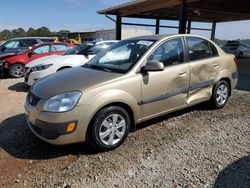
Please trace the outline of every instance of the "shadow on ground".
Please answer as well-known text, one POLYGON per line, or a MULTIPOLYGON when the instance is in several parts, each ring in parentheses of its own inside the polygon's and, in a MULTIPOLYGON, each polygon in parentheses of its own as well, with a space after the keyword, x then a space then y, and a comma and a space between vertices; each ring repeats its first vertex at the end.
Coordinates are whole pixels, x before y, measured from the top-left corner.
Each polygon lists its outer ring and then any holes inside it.
POLYGON ((20 92, 28 92, 30 87, 23 82, 19 83, 17 83, 13 85, 8 87, 8 89, 13 91, 20 92))
MULTIPOLYGON (((65 146, 54 146, 46 143, 37 138, 29 129, 27 125, 26 120, 25 114, 21 114, 9 118, 0 123, 0 134, 1 132, 0 141, 0 148, 4 149, 7 153, 16 158, 24 159, 43 160, 54 158, 71 154, 72 155, 87 155, 96 154, 96 151, 90 148, 90 146, 84 143, 65 146)), ((145 122, 142 124, 138 125, 138 130, 148 127, 161 122, 168 119, 196 110, 202 110, 205 108, 200 105, 186 109, 173 113, 145 122)))
POLYGON ((236 88, 237 90, 250 91, 250 75, 244 74, 239 74, 239 76, 238 83, 236 88))
POLYGON ((94 154, 94 151, 91 150, 88 145, 84 144, 77 144, 66 146, 54 146, 46 143, 37 138, 29 129, 27 125, 26 120, 25 114, 19 114, 21 115, 14 116, 3 121, 0 125, 0 134, 1 132, 0 141, 0 148, 4 149, 7 153, 16 158, 25 159, 43 160, 48 159, 55 158, 71 154, 74 155, 90 154, 94 154))
POLYGON ((214 187, 217 188, 250 188, 250 155, 243 157, 231 164, 221 171, 216 179, 214 187))

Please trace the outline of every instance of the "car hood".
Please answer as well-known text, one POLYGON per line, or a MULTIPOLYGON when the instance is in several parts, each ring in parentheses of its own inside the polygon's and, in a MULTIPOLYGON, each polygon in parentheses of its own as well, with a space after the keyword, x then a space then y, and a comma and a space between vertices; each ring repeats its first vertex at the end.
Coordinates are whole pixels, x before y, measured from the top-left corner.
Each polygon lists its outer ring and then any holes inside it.
POLYGON ((82 67, 75 67, 77 68, 73 68, 58 72, 50 76, 40 80, 33 85, 31 89, 34 94, 39 97, 45 99, 47 99, 56 95, 67 92, 74 91, 82 91, 94 86, 119 77, 122 75, 120 74, 101 71, 86 68, 82 67))
POLYGON ((25 66, 29 68, 32 67, 39 65, 51 64, 56 63, 65 62, 65 63, 67 62, 80 61, 85 57, 81 55, 51 55, 49 56, 43 57, 30 62, 31 63, 29 63, 25 66))

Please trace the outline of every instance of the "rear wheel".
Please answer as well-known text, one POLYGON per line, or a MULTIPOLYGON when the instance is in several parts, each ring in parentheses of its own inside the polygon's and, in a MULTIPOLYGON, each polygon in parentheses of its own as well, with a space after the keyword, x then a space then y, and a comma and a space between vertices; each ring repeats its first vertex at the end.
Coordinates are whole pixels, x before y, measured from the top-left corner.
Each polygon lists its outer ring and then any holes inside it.
POLYGON ((219 81, 215 86, 213 90, 213 94, 211 98, 210 102, 213 108, 219 109, 224 107, 226 104, 228 100, 230 91, 230 88, 227 82, 223 80, 221 81, 219 81))
POLYGON ((25 72, 25 66, 23 64, 17 63, 19 64, 14 64, 10 67, 9 71, 10 75, 14 78, 19 78, 24 76, 25 72))
POLYGON ((116 106, 111 106, 102 109, 95 115, 94 119, 89 131, 88 132, 87 139, 91 146, 96 149, 102 151, 110 150, 114 149, 123 143, 127 136, 129 132, 131 124, 131 121, 128 113, 123 108, 116 106))

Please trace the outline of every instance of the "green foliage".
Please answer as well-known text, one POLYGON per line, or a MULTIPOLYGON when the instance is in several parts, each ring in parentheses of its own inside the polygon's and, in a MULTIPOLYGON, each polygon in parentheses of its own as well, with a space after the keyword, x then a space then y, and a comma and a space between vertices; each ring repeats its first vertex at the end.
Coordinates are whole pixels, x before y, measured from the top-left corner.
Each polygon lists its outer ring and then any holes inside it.
POLYGON ((11 38, 20 37, 47 37, 52 35, 52 33, 49 28, 45 27, 41 27, 37 29, 31 28, 30 28, 26 31, 22 28, 20 28, 12 30, 4 30, 1 32, 0 33, 0 41, 5 40, 7 40, 11 38))

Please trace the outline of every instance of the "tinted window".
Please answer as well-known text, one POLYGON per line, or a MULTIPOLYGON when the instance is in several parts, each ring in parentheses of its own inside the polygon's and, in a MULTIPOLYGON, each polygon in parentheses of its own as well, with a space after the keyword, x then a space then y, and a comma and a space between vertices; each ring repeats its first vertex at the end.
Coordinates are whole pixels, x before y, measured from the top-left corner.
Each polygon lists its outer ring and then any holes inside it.
POLYGON ((210 45, 211 51, 211 55, 214 56, 218 56, 218 52, 215 46, 211 43, 209 43, 210 45))
POLYGON ((210 46, 208 41, 200 38, 189 37, 188 39, 187 37, 188 49, 189 59, 191 60, 195 60, 207 58, 211 57, 211 55, 210 46))
POLYGON ((49 52, 50 46, 48 45, 45 45, 38 47, 34 49, 34 51, 36 54, 40 54, 47 53, 49 52))
POLYGON ((69 47, 65 45, 59 44, 55 44, 57 45, 52 45, 51 51, 64 51, 68 49, 69 49, 69 47))
POLYGON ((26 39, 24 40, 20 40, 20 46, 18 47, 29 47, 34 45, 37 44, 37 41, 33 39, 26 39))
POLYGON ((162 62, 165 66, 174 65, 181 63, 184 61, 183 48, 181 39, 180 38, 178 39, 174 39, 166 42, 159 46, 151 55, 148 60, 151 61, 157 61, 162 62))
POLYGON ((66 51, 64 55, 84 55, 87 51, 89 49, 95 44, 93 43, 84 43, 84 44, 77 46, 66 51))
POLYGON ((17 40, 13 41, 10 41, 5 44, 5 47, 8 48, 18 48, 19 46, 19 41, 15 41, 17 40))
POLYGON ((54 40, 52 39, 39 39, 43 42, 54 42, 54 40))

